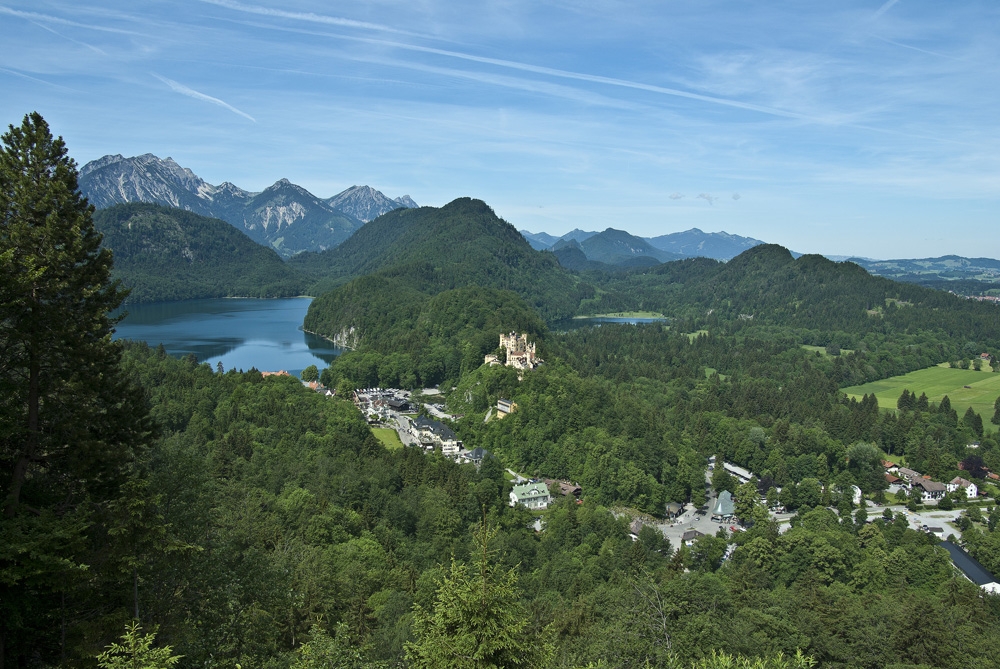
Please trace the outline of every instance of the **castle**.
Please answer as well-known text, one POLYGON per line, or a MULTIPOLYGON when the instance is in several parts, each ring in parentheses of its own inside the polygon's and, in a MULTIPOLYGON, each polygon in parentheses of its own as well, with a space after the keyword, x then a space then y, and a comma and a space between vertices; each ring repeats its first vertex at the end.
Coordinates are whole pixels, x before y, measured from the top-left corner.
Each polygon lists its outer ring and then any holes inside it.
MULTIPOLYGON (((499 346, 506 350, 506 366, 512 367, 519 370, 533 370, 543 361, 536 356, 536 344, 528 342, 526 333, 518 335, 515 331, 508 334, 500 334, 499 346)), ((492 365, 500 364, 498 357, 492 354, 485 356, 484 363, 492 365)))

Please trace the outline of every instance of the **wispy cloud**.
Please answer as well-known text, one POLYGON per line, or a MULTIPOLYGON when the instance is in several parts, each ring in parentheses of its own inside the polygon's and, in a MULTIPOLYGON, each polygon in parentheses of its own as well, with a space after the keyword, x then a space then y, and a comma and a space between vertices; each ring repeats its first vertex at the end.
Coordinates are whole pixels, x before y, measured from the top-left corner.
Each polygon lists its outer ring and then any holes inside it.
POLYGON ((83 94, 83 91, 82 91, 51 82, 13 70, 6 68, 0 67, 0 72, 5 72, 11 75, 52 87, 83 94))
POLYGON ((104 32, 136 36, 141 34, 133 31, 106 26, 82 23, 54 16, 32 12, 27 12, 16 10, 0 5, 0 14, 4 14, 24 19, 33 22, 44 22, 104 32))
POLYGON ((420 37, 429 37, 427 36, 385 25, 332 16, 301 12, 294 12, 246 4, 230 0, 199 0, 202 2, 232 10, 260 15, 342 27, 355 28, 420 37))
POLYGON ((224 108, 255 123, 257 122, 252 116, 217 98, 207 95, 156 73, 152 73, 152 75, 167 85, 176 92, 189 97, 216 105, 224 108))
POLYGON ((109 54, 99 48, 89 44, 69 37, 43 24, 33 20, 29 20, 32 24, 61 38, 89 49, 101 55, 106 56, 109 54))
POLYGON ((874 21, 878 20, 881 16, 897 3, 900 0, 887 0, 872 16, 870 20, 874 22, 874 21))
MULTIPOLYGON (((414 52, 424 53, 553 77, 606 85, 695 100, 711 104, 757 112, 768 115, 826 124, 838 123, 835 119, 808 115, 794 111, 750 103, 737 100, 705 95, 688 91, 628 80, 554 68, 516 61, 501 59, 383 39, 307 31, 281 26, 256 24, 260 27, 285 32, 302 33, 342 40, 353 41, 414 52)), ((200 0, 213 4, 225 2, 227 7, 230 0, 200 0)))
POLYGON ((623 109, 638 109, 639 105, 568 86, 546 82, 474 71, 437 67, 409 61, 391 60, 359 57, 355 59, 360 61, 405 68, 413 70, 463 79, 566 99, 574 100, 581 103, 623 109))

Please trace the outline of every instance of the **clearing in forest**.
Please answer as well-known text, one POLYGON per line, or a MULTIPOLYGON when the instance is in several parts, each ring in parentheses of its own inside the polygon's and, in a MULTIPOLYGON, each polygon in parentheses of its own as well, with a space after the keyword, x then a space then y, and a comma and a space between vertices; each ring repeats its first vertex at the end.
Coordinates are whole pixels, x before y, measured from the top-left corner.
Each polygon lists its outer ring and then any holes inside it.
MULTIPOLYGON (((986 430, 994 431, 998 428, 989 422, 994 413, 994 404, 1000 393, 1000 373, 957 369, 951 368, 946 363, 936 366, 866 384, 842 389, 848 396, 860 399, 866 394, 875 394, 881 408, 895 409, 898 399, 904 388, 915 394, 925 393, 931 402, 939 402, 945 394, 949 397, 952 407, 957 411, 960 419, 970 405, 982 417, 986 430)), ((989 370, 989 366, 984 366, 984 370, 989 370)))
POLYGON ((370 428, 375 437, 389 450, 401 449, 403 445, 395 429, 388 428, 370 428))

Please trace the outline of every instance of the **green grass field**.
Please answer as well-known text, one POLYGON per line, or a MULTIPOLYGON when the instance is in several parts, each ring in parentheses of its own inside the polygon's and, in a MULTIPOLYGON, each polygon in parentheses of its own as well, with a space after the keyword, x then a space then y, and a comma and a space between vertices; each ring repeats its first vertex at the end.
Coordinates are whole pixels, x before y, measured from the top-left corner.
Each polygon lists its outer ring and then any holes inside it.
POLYGON ((395 450, 403 448, 403 445, 395 429, 387 428, 372 428, 371 430, 375 437, 389 450, 395 450))
POLYGON ((984 426, 988 431, 996 431, 997 427, 990 422, 994 412, 994 404, 1000 393, 1000 373, 955 369, 950 368, 945 364, 862 385, 843 389, 849 396, 861 399, 864 394, 876 394, 880 407, 895 409, 897 401, 904 388, 918 395, 923 391, 933 403, 939 401, 947 394, 953 406, 961 417, 970 405, 983 418, 984 426))

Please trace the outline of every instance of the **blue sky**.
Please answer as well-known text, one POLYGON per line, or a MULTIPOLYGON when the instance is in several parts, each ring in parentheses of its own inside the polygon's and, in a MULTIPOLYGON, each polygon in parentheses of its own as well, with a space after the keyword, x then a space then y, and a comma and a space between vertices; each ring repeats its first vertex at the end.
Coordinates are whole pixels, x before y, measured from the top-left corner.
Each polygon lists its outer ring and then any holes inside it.
POLYGON ((994 1, 717 1, 513 0, 470 3, 439 0, 376 0, 348 3, 289 0, 183 0, 122 1, 0 0, 0 124, 18 123, 27 111, 40 111, 80 164, 107 154, 170 156, 214 185, 226 181, 257 191, 284 177, 325 198, 355 184, 370 184, 392 197, 408 193, 420 204, 440 206, 461 195, 482 198, 517 228, 561 234, 575 228, 599 230, 612 226, 648 237, 695 227, 756 237, 800 251, 885 258, 955 255, 1000 257, 1000 4, 994 1))

